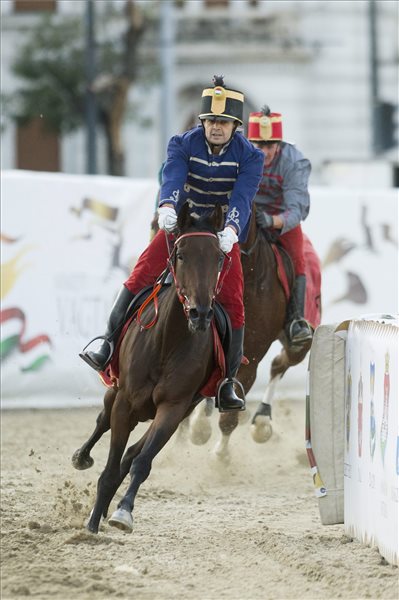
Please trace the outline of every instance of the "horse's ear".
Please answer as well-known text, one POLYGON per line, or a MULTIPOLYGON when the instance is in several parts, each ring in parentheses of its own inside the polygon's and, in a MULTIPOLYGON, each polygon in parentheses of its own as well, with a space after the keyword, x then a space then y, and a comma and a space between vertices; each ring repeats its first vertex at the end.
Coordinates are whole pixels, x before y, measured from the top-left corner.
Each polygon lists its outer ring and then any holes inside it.
POLYGON ((225 220, 224 213, 222 206, 220 204, 216 204, 212 217, 213 223, 214 223, 214 227, 216 231, 220 231, 223 229, 225 220))
POLYGON ((177 221, 177 225, 180 232, 181 231, 187 228, 191 222, 191 219, 189 205, 186 201, 182 207, 179 213, 177 221))

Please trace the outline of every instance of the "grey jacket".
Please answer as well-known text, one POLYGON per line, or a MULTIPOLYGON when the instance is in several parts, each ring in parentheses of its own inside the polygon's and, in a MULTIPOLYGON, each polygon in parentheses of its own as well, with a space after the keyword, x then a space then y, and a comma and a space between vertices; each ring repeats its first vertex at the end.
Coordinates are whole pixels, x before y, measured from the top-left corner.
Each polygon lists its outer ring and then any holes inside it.
POLYGON ((270 166, 264 166, 263 177, 254 200, 258 204, 262 206, 269 215, 279 215, 284 224, 281 235, 295 227, 308 216, 310 205, 310 199, 308 189, 308 182, 311 170, 311 164, 295 146, 286 142, 281 142, 279 151, 270 166))

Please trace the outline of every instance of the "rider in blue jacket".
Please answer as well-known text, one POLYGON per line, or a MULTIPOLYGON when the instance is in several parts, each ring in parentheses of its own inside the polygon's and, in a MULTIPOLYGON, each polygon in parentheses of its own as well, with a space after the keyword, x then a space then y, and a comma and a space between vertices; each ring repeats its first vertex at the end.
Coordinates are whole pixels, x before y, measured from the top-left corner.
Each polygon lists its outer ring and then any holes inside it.
POLYGON ((237 396, 234 388, 235 376, 240 365, 243 352, 244 326, 243 276, 238 242, 246 240, 254 197, 262 176, 264 157, 262 151, 254 147, 237 129, 243 122, 244 93, 226 87, 222 77, 214 77, 214 87, 203 89, 201 102, 200 125, 180 135, 174 135, 168 143, 167 158, 163 167, 158 212, 160 229, 138 260, 130 276, 125 282, 112 310, 103 344, 97 352, 86 350, 81 354, 82 358, 96 370, 103 370, 109 361, 126 308, 135 294, 145 287, 154 283, 167 264, 168 256, 165 233, 172 234, 176 231, 177 217, 183 204, 187 202, 192 216, 201 215, 218 205, 222 206, 225 216, 224 229, 218 233, 220 247, 229 257, 230 261, 226 261, 221 277, 223 285, 216 298, 223 305, 229 315, 232 327, 232 340, 226 359, 226 379, 218 389, 219 410, 242 410, 245 406, 244 400, 237 396))

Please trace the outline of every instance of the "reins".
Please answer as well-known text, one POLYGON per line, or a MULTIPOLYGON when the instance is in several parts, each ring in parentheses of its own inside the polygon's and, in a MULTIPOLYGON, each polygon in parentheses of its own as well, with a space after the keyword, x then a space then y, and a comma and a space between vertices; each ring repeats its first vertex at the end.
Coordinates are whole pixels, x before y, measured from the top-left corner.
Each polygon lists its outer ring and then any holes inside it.
POLYGON ((157 322, 158 316, 158 295, 166 279, 168 274, 168 270, 165 270, 162 275, 155 283, 152 291, 150 295, 144 300, 143 304, 139 307, 136 318, 141 330, 146 330, 151 328, 157 322), (144 310, 149 305, 151 301, 154 301, 154 307, 155 313, 154 318, 149 322, 151 323, 143 324, 141 321, 141 317, 144 310))

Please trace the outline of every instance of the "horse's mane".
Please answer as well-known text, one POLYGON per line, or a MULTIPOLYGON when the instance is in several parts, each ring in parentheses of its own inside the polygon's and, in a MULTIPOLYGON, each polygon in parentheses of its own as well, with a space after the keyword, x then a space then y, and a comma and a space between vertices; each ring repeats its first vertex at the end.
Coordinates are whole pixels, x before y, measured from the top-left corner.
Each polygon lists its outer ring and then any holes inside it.
POLYGON ((211 208, 200 215, 192 214, 189 215, 189 219, 185 221, 184 226, 179 233, 200 232, 207 232, 216 234, 217 230, 215 226, 215 221, 213 217, 215 208, 211 208))
POLYGON ((274 260, 273 252, 271 248, 270 242, 263 233, 262 231, 258 231, 257 234, 259 236, 259 240, 256 246, 255 251, 256 268, 254 272, 256 277, 256 288, 259 289, 265 282, 267 275, 268 269, 270 269, 270 265, 275 263, 269 259, 273 258, 274 260))
POLYGON ((256 266, 256 268, 251 268, 251 274, 247 274, 248 279, 253 279, 254 284, 257 291, 260 292, 267 282, 270 277, 275 273, 276 268, 276 260, 271 245, 277 241, 273 239, 262 230, 257 229, 256 234, 256 242, 253 247, 252 258, 251 264, 256 266))

